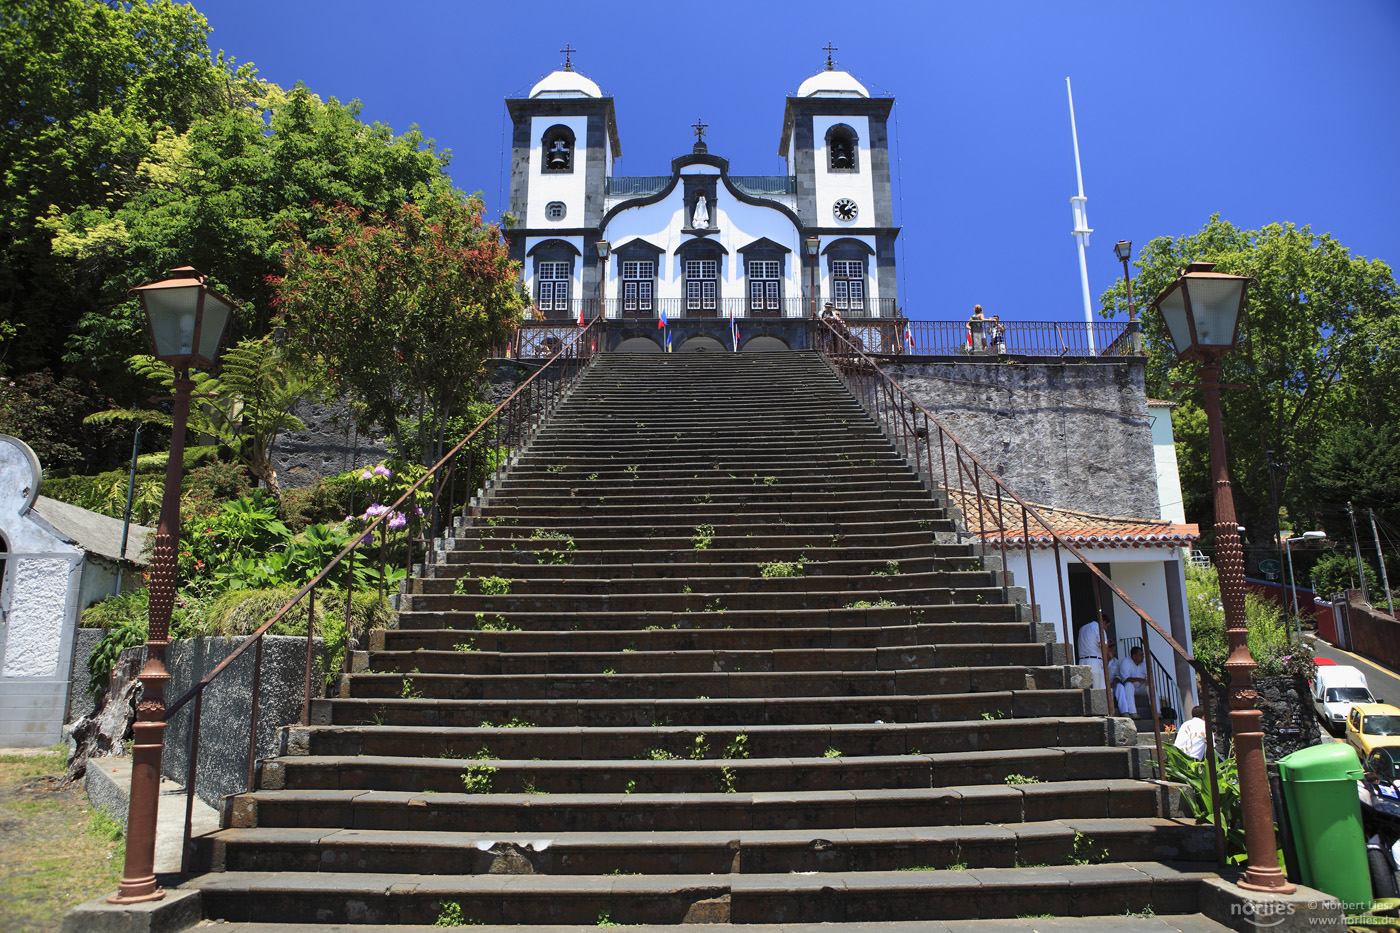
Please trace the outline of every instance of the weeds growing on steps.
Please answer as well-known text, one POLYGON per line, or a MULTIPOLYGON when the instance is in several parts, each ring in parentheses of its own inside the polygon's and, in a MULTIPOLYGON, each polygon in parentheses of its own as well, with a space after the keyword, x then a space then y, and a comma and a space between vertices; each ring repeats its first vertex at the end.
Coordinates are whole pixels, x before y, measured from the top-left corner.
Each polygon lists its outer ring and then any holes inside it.
POLYGON ((475 638, 467 638, 466 640, 453 644, 453 650, 460 652, 469 652, 476 651, 475 642, 475 638))
POLYGON ((460 903, 450 901, 441 903, 438 917, 433 925, 437 927, 450 927, 466 925, 482 925, 482 921, 464 917, 460 903))
POLYGON ((748 742, 749 738, 746 733, 740 733, 732 739, 726 744, 723 755, 724 759, 747 759, 749 756, 748 742))
POLYGON ((692 547, 697 550, 701 550, 708 549, 713 542, 715 535, 715 530, 712 524, 703 524, 696 527, 692 539, 692 547))
POLYGON ((797 577, 805 575, 805 557, 795 562, 775 561, 757 564, 761 578, 797 577))
POLYGON ((572 552, 578 550, 572 537, 561 532, 536 529, 531 536, 532 541, 562 542, 555 546, 544 547, 536 549, 536 562, 540 564, 550 564, 554 565, 571 564, 573 560, 572 552))
POLYGON ((1036 784, 1043 783, 1040 778, 1033 776, 1029 776, 1016 773, 1012 773, 1005 776, 1005 784, 1010 785, 1036 784))
MULTIPOLYGON (((492 792, 496 772, 497 768, 489 764, 469 765, 465 772, 460 775, 465 793, 472 794, 488 794, 492 792)), ((491 759, 492 755, 486 746, 482 746, 471 758, 483 761, 491 759)))

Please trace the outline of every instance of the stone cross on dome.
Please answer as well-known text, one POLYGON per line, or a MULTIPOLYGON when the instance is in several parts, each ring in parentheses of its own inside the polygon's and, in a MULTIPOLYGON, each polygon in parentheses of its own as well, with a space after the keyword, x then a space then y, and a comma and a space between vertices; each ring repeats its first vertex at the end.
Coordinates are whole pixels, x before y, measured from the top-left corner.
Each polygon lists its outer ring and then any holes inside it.
POLYGON ((827 46, 822 49, 827 52, 826 70, 830 71, 835 70, 835 64, 832 56, 834 52, 840 50, 829 42, 827 46))
POLYGON ((566 43, 565 48, 558 50, 562 53, 566 55, 566 60, 564 66, 564 71, 572 71, 571 56, 572 52, 579 51, 572 47, 570 43, 566 43))
POLYGON ((704 134, 709 125, 703 123, 701 119, 697 118, 696 124, 692 124, 698 143, 703 143, 704 134))

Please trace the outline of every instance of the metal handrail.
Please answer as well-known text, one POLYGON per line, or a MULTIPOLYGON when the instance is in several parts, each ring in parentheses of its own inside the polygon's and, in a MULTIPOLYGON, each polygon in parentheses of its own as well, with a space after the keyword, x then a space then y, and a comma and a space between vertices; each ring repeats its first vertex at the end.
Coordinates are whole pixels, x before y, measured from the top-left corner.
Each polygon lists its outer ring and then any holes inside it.
POLYGON ((310 723, 315 590, 348 557, 346 620, 347 648, 345 662, 349 664, 350 607, 354 592, 354 562, 356 549, 363 544, 373 545, 376 531, 378 539, 380 599, 384 598, 387 528, 390 516, 414 496, 431 477, 434 481, 428 524, 429 538, 416 538, 409 534, 407 563, 411 571, 414 544, 436 537, 440 497, 447 490, 449 508, 454 500, 456 459, 465 447, 467 454, 466 476, 471 483, 474 441, 488 437, 498 452, 503 442, 508 453, 498 458, 493 471, 498 480, 513 451, 522 447, 532 431, 525 424, 537 425, 548 415, 595 356, 593 328, 599 324, 596 320, 578 331, 471 431, 447 452, 304 585, 279 609, 194 686, 166 709, 165 722, 193 700, 194 708, 186 790, 186 806, 181 871, 187 874, 191 849, 192 821, 204 690, 252 645, 254 650, 254 661, 247 773, 247 788, 251 789, 254 781, 263 640, 267 632, 303 600, 307 599, 306 669, 302 724, 310 723), (560 361, 583 364, 558 380, 541 378, 560 361), (522 413, 522 398, 530 407, 522 413))
MULTIPOLYGON (((1025 501, 884 371, 848 337, 844 323, 825 319, 818 322, 814 343, 819 352, 895 444, 920 468, 920 447, 932 492, 934 476, 933 449, 936 431, 943 481, 942 488, 951 492, 955 480, 962 503, 971 495, 977 504, 978 537, 984 554, 989 546, 998 546, 989 534, 987 517, 995 502, 995 523, 990 535, 999 536, 1003 571, 1007 570, 1006 514, 1002 507, 1005 496, 1019 507, 1030 603, 1036 605, 1030 527, 1032 518, 1051 540, 1055 555, 1057 584, 1060 596, 1061 624, 1068 659, 1074 658, 1074 647, 1068 624, 1060 551, 1065 549, 1140 619, 1146 656, 1151 659, 1151 646, 1145 642, 1148 626, 1196 672, 1206 692, 1203 705, 1207 735, 1213 737, 1211 688, 1224 692, 1216 678, 1073 544, 1051 526, 1033 505, 1025 501), (948 465, 950 444, 955 467, 951 479, 948 465)), ((1226 863, 1224 833, 1219 814, 1217 773, 1214 753, 1207 756, 1218 859, 1223 868, 1226 863)), ((1159 706, 1154 683, 1149 678, 1158 778, 1166 782, 1159 706)), ((1099 585, 1093 587, 1102 642, 1105 622, 1099 585)), ((1112 694, 1105 675, 1105 695, 1109 716, 1114 712, 1112 694)), ((963 523, 973 533, 966 514, 963 523)))
MULTIPOLYGON (((1172 696, 1177 693, 1175 679, 1161 663, 1160 659, 1154 656, 1152 660, 1152 671, 1156 684, 1158 696, 1172 696)), ((1122 640, 1125 655, 1135 646, 1142 646, 1142 639, 1138 636, 1125 636, 1122 640)), ((1179 722, 1181 710, 1176 710, 1179 722)), ((1145 654, 1148 649, 1144 646, 1145 654)))

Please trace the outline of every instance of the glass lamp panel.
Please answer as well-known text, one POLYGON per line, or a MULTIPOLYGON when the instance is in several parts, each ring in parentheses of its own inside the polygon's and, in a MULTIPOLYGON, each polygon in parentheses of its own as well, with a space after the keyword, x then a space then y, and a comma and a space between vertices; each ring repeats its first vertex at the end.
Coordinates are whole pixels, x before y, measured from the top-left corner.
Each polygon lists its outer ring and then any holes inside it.
POLYGON ((216 359, 224 332, 233 309, 233 305, 209 291, 205 298, 200 337, 199 356, 212 363, 216 359))
POLYGON ((155 345, 155 355, 159 358, 189 357, 194 351, 193 340, 199 284, 193 283, 187 287, 150 289, 142 293, 155 345))
POLYGON ((1198 342, 1204 346, 1229 346, 1234 340, 1236 320, 1240 309, 1242 290, 1247 280, 1242 278, 1201 278, 1190 280, 1188 286, 1198 342))
POLYGON ((1192 342, 1185 306, 1184 293, 1180 287, 1173 287, 1157 304, 1166 323, 1170 338, 1179 356, 1191 348, 1192 342))

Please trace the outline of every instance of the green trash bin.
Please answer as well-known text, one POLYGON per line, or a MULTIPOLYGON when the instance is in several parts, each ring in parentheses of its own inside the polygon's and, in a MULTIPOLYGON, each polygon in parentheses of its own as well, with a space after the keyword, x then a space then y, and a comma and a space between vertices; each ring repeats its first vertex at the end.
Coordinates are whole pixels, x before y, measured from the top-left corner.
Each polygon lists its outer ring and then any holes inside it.
POLYGON ((1347 904, 1371 904, 1372 892, 1356 782, 1362 775, 1358 755, 1350 745, 1338 741, 1299 750, 1278 761, 1285 805, 1298 862, 1297 873, 1302 883, 1336 897, 1347 904))

